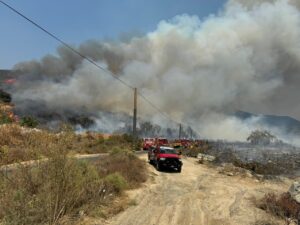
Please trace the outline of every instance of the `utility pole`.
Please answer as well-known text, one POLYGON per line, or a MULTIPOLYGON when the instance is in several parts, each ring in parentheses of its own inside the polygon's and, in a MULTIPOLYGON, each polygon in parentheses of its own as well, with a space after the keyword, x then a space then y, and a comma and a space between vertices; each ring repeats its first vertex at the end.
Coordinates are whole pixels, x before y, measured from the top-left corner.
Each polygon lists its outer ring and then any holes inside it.
POLYGON ((133 117, 133 128, 132 132, 134 133, 132 133, 134 140, 135 141, 136 141, 137 135, 137 131, 136 127, 137 123, 137 88, 134 88, 134 102, 133 117))
POLYGON ((181 122, 179 125, 179 139, 181 139, 182 127, 181 122))

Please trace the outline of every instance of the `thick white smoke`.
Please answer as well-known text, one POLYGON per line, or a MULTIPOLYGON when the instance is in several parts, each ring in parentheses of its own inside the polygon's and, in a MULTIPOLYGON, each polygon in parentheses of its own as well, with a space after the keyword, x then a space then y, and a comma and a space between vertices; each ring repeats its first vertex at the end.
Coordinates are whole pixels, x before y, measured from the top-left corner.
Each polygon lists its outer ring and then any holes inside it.
MULTIPOLYGON (((300 118, 300 107, 295 104, 300 91, 298 90, 300 66, 300 12, 295 2, 286 0, 268 1, 255 1, 229 0, 221 13, 201 20, 196 16, 181 15, 169 20, 160 22, 155 30, 141 37, 133 38, 127 42, 105 42, 89 41, 79 46, 78 50, 113 72, 119 74, 120 78, 136 87, 156 105, 177 120, 191 123, 203 135, 210 138, 234 139, 245 140, 250 131, 255 128, 255 123, 245 123, 228 115, 239 109, 266 113, 285 114, 300 118)), ((29 110, 28 99, 32 102, 42 102, 47 110, 56 112, 75 111, 93 113, 104 110, 114 112, 131 113, 133 104, 132 91, 89 63, 63 48, 59 48, 56 56, 49 55, 37 62, 28 62, 17 64, 15 68, 27 74, 21 82, 13 97, 17 104, 24 103, 25 110, 29 110)), ((157 112, 140 99, 139 104, 139 113, 142 118, 157 118, 157 112)))

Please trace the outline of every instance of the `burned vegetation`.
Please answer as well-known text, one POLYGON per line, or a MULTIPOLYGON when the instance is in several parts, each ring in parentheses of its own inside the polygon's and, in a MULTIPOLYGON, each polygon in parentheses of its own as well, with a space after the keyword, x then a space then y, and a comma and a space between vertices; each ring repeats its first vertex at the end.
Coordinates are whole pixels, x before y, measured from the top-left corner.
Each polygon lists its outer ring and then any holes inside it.
POLYGON ((192 157, 197 157, 199 153, 215 157, 213 163, 220 166, 226 164, 232 164, 232 166, 245 169, 255 174, 264 175, 265 178, 273 178, 271 177, 282 175, 290 177, 296 177, 300 171, 300 149, 292 145, 283 142, 267 131, 253 131, 248 138, 248 142, 239 142, 217 141, 202 141, 202 144, 194 148, 188 149, 182 152, 184 155, 192 157))

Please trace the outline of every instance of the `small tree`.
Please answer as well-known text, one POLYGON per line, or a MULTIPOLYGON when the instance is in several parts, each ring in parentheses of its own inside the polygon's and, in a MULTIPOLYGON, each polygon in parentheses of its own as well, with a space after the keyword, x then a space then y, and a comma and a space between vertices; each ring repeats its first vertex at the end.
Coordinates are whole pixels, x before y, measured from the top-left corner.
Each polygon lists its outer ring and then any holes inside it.
POLYGON ((268 131, 266 130, 254 130, 247 139, 248 142, 249 140, 251 144, 258 145, 269 145, 272 141, 276 139, 277 138, 268 131))
POLYGON ((0 89, 0 102, 9 103, 11 102, 11 95, 8 93, 0 89))
POLYGON ((38 126, 38 121, 32 117, 28 116, 24 117, 23 117, 20 122, 20 125, 23 126, 27 127, 34 128, 38 126))

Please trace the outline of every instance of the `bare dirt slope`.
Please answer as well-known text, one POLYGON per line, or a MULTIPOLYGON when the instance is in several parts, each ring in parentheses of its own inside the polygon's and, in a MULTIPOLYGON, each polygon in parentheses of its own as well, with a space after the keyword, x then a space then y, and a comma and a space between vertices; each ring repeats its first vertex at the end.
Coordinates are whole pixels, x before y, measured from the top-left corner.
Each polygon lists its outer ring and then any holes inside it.
MULTIPOLYGON (((182 173, 169 173, 156 171, 155 168, 149 165, 151 178, 143 188, 130 192, 129 195, 136 204, 135 204, 106 223, 112 225, 197 225, 220 225, 233 224, 240 225, 255 224, 255 222, 263 220, 267 221, 271 220, 270 216, 254 206, 252 199, 254 197, 261 197, 265 193, 270 191, 281 192, 286 191, 290 183, 290 180, 282 181, 276 181, 260 182, 253 178, 243 178, 240 176, 227 176, 219 173, 216 169, 203 165, 197 164, 195 159, 184 159, 182 173)), ((141 157, 146 160, 146 155, 141 157)))

